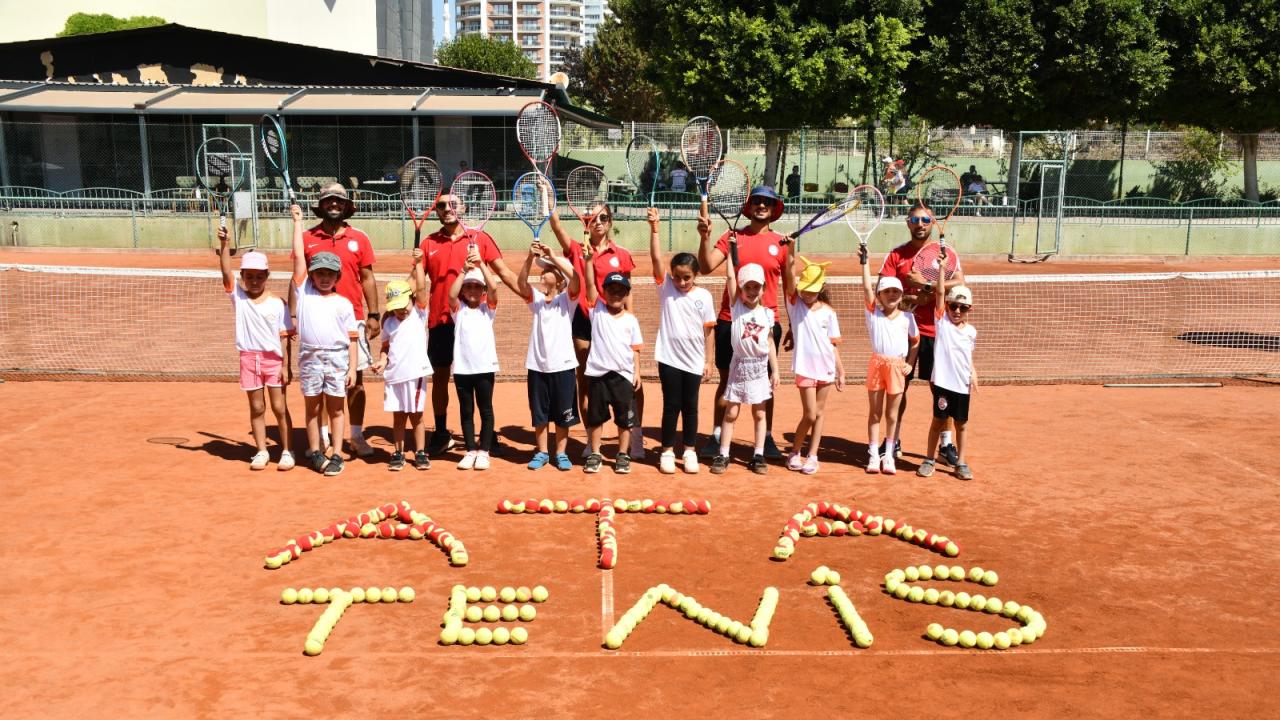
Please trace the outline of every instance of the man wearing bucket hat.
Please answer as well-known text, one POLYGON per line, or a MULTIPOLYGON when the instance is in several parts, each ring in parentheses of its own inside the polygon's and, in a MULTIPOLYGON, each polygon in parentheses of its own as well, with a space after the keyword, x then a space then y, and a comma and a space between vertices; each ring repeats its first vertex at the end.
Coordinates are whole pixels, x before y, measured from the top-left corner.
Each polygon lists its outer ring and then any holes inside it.
MULTIPOLYGON (((362 436, 366 400, 363 384, 363 371, 374 363, 369 343, 380 335, 379 297, 373 270, 375 256, 368 236, 346 222, 357 210, 343 185, 335 182, 324 186, 311 210, 321 222, 305 232, 303 238, 305 260, 309 263, 319 252, 329 252, 337 255, 343 268, 335 291, 351 302, 358 324, 358 360, 355 385, 347 394, 352 449, 361 457, 368 457, 374 452, 362 436)), ((334 438, 334 447, 341 447, 342 438, 334 438)))
MULTIPOLYGON (((770 224, 783 215, 784 201, 769 185, 759 185, 752 189, 742 212, 749 222, 748 227, 737 232, 738 266, 757 264, 763 269, 765 277, 762 303, 777 315, 779 284, 787 264, 788 246, 782 242, 784 236, 770 229, 770 224)), ((731 302, 727 290, 723 293, 715 331, 715 360, 719 375, 717 387, 712 436, 699 454, 705 458, 712 458, 720 452, 720 428, 724 411, 720 404, 726 385, 733 353, 731 331, 732 325, 731 302)), ((711 221, 706 215, 699 217, 698 225, 701 241, 698 257, 704 275, 710 275, 724 263, 729 253, 729 231, 723 233, 713 247, 710 242, 711 221)), ((766 419, 768 430, 765 441, 765 458, 779 460, 782 456, 771 435, 773 419, 773 399, 766 400, 766 419)), ((771 334, 776 349, 782 334, 781 324, 776 321, 771 334)))

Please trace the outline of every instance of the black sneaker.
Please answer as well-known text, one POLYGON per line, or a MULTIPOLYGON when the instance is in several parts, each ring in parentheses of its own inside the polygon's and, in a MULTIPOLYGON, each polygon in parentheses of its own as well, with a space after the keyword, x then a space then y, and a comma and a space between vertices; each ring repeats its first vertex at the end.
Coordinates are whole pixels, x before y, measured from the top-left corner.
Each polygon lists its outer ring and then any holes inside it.
POLYGON ((455 444, 455 442, 450 432, 446 429, 439 429, 433 432, 427 446, 426 451, 430 456, 439 456, 453 448, 455 444))
POLYGON ((954 444, 947 444, 940 447, 939 454, 941 458, 954 468, 959 462, 958 450, 954 444))
POLYGON ((600 470, 603 463, 603 456, 598 453, 591 453, 586 459, 583 466, 584 473, 598 473, 600 470))
POLYGON ((616 474, 629 474, 631 470, 631 457, 626 453, 619 452, 616 456, 614 469, 616 474))
POLYGON ((766 435, 763 457, 770 460, 781 460, 784 456, 770 435, 766 435))
POLYGON ((344 462, 341 456, 336 453, 329 458, 328 462, 324 467, 323 472, 325 476, 330 477, 336 476, 342 473, 344 468, 344 462))
POLYGON ((730 463, 730 458, 725 455, 721 455, 717 454, 712 460, 710 467, 710 472, 717 475, 724 474, 730 463))
POLYGON ((428 454, 424 449, 416 451, 414 460, 415 468, 420 471, 429 469, 431 464, 428 454))
POLYGON ((748 469, 756 474, 766 474, 768 471, 768 464, 764 456, 757 454, 748 462, 748 469))
POLYGON ((403 469, 405 464, 405 458, 403 452, 396 451, 392 454, 389 466, 389 471, 399 471, 403 469))
POLYGON ((323 453, 317 450, 312 450, 307 453, 307 457, 314 470, 318 472, 323 472, 327 461, 323 453))

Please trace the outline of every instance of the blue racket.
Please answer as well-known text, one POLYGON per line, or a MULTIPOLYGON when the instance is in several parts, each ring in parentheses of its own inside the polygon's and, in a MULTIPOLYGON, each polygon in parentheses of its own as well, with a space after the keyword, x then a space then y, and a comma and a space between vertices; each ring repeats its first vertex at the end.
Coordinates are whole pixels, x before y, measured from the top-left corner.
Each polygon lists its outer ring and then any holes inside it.
POLYGON ((541 229, 546 224, 556 207, 555 188, 549 179, 540 172, 534 171, 520 176, 514 185, 512 195, 515 214, 531 229, 534 244, 539 242, 541 229))

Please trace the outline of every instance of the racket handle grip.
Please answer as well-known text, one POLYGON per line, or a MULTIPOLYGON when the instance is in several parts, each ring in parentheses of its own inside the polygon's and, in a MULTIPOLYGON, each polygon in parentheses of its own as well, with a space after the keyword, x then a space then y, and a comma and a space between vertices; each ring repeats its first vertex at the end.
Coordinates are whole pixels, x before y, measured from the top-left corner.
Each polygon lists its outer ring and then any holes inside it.
POLYGON ((227 230, 227 223, 225 211, 220 214, 220 219, 219 224, 220 230, 227 230))

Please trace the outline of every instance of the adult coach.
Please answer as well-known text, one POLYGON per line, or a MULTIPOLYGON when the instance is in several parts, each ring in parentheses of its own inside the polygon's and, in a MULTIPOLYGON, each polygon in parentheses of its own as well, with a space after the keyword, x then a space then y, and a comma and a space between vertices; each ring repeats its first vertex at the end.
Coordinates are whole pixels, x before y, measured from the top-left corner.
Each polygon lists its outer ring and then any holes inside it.
MULTIPOLYGON (((879 274, 879 278, 896 277, 907 291, 903 301, 914 303, 914 314, 921 336, 916 365, 908 375, 900 403, 897 429, 893 441, 895 458, 902 455, 900 436, 911 381, 915 376, 929 381, 932 377, 936 328, 934 287, 919 273, 912 269, 915 255, 931 241, 934 223, 933 211, 926 205, 916 202, 909 210, 906 221, 910 236, 909 241, 893 249, 886 257, 879 274)), ((953 467, 958 461, 958 454, 949 430, 942 432, 940 455, 953 467)), ((952 278, 941 281, 943 293, 952 287, 966 284, 959 258, 956 254, 956 271, 952 278)), ((949 247, 947 252, 954 255, 954 249, 949 247)), ((887 438, 885 452, 890 450, 887 438)))
POLYGON ((438 199, 435 209, 441 228, 421 241, 425 275, 430 281, 430 295, 428 311, 428 357, 433 369, 431 391, 435 428, 427 446, 428 455, 439 456, 455 445, 451 432, 447 428, 447 414, 451 371, 454 360, 455 328, 449 309, 449 291, 458 275, 462 274, 470 246, 475 244, 482 259, 514 293, 520 294, 515 273, 507 267, 493 238, 487 232, 467 230, 459 221, 460 213, 465 210, 465 199, 445 193, 438 199))
MULTIPOLYGON (((336 287, 337 293, 346 298, 353 306, 358 324, 358 361, 355 386, 347 391, 347 399, 352 447, 359 457, 369 457, 373 452, 362 433, 366 401, 363 383, 363 371, 371 366, 373 361, 369 343, 380 335, 379 296, 373 270, 375 256, 368 235, 347 223, 357 209, 342 184, 336 182, 324 186, 312 211, 321 220, 320 224, 304 232, 303 241, 305 258, 308 265, 315 254, 329 252, 336 254, 343 265, 336 287)), ((334 438, 334 447, 340 449, 342 438, 334 438)))
MULTIPOLYGON (((770 224, 783 215, 784 203, 771 186, 761 185, 752 189, 742 211, 749 221, 748 228, 737 232, 739 265, 756 264, 764 269, 766 279, 761 301, 778 315, 779 284, 787 264, 788 245, 784 243, 784 236, 770 229, 770 224)), ((732 354, 731 321, 731 301, 726 288, 723 293, 715 331, 715 360, 719 376, 715 396, 713 435, 700 452, 702 458, 711 458, 719 454, 720 426, 725 411, 719 402, 725 391, 732 354)), ((702 215, 697 223, 701 240, 698 255, 702 275, 711 275, 725 262, 729 252, 729 231, 722 234, 713 248, 710 244, 710 219, 702 215)), ((771 436, 774 404, 772 398, 766 402, 766 419, 765 458, 781 459, 782 455, 771 436)), ((781 322, 775 322, 771 334, 776 349, 782 335, 781 322)))

